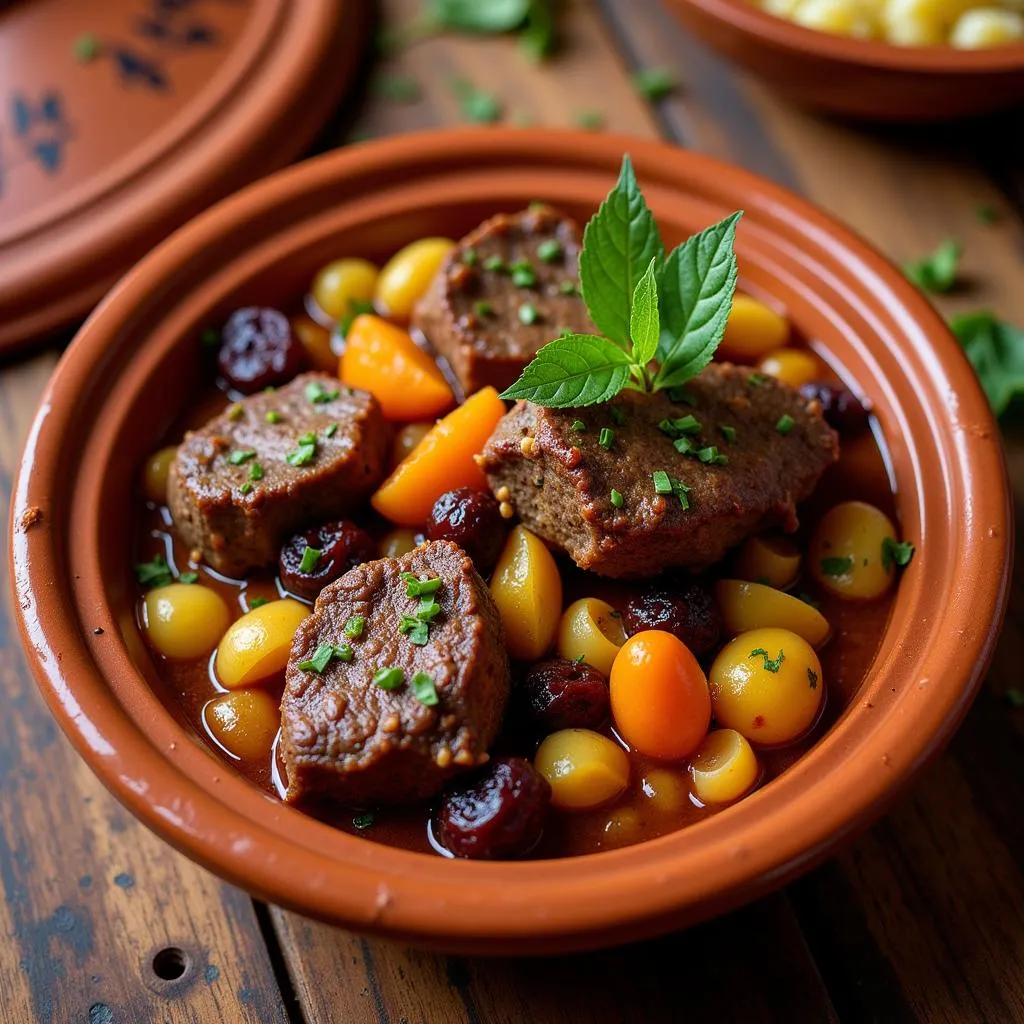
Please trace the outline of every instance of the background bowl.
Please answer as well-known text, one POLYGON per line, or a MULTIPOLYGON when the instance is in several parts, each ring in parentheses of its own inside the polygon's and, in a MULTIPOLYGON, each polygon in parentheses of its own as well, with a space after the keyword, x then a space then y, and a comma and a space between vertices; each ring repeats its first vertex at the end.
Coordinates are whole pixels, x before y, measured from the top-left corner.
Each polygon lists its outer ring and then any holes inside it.
POLYGON ((902 47, 876 41, 866 41, 808 29, 765 12, 748 0, 668 0, 669 5, 701 40, 800 104, 847 116, 882 121, 935 121, 982 114, 1024 103, 1024 43, 978 50, 960 50, 945 46, 902 47))
POLYGON ((898 271, 849 231, 779 188, 744 172, 663 144, 605 135, 497 129, 417 134, 330 154, 276 175, 222 203, 174 235, 123 280, 82 329, 53 376, 32 429, 12 506, 12 576, 24 635, 44 697, 75 745, 115 795, 146 824, 196 861, 269 901, 348 927, 464 952, 545 953, 627 941, 701 919, 774 888, 808 867, 873 818, 951 734, 971 701, 993 647, 1006 600, 1011 522, 998 433, 965 359, 935 312, 898 271), (669 245, 740 206, 747 212, 737 237, 743 287, 771 294, 788 309, 794 322, 872 401, 889 445, 903 532, 918 552, 902 579, 888 628, 859 696, 829 733, 795 767, 738 805, 671 836, 574 860, 472 864, 394 849, 334 830, 276 801, 231 772, 160 702, 156 668, 136 625, 131 542, 140 465, 177 416, 202 368, 199 331, 245 301, 273 302, 301 294, 317 266, 348 252, 380 260, 418 235, 461 233, 492 213, 544 197, 585 220, 610 188, 627 149, 669 245))

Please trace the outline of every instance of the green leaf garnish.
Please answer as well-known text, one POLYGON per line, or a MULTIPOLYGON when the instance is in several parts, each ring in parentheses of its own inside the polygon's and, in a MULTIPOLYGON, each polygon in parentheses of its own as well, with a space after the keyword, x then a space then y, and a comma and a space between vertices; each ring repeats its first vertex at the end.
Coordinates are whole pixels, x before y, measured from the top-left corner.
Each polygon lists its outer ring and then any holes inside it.
POLYGON ((250 599, 248 603, 249 610, 253 610, 269 603, 268 598, 257 596, 250 599))
POLYGON ((459 78, 453 81, 451 85, 452 91, 458 100, 461 113, 464 119, 472 123, 487 124, 494 123, 500 120, 502 113, 502 105, 497 96, 477 87, 467 80, 459 78))
POLYGON ((416 672, 412 678, 411 685, 414 696, 424 705, 429 707, 436 706, 439 701, 435 683, 432 677, 424 672, 416 672))
POLYGON ((236 449, 231 452, 228 457, 229 463, 233 465, 241 465, 255 457, 257 453, 253 450, 236 449))
POLYGON ((310 381, 306 386, 304 392, 306 399, 314 404, 325 404, 338 398, 340 394, 340 390, 336 388, 328 390, 321 381, 310 381))
POLYGON ((370 828, 374 823, 375 819, 373 813, 367 812, 353 817, 352 822, 354 828, 360 831, 364 831, 370 828))
POLYGON ((337 646, 329 643, 321 643, 311 658, 298 663, 297 668, 302 671, 312 671, 318 674, 323 674, 331 660, 336 658, 344 662, 352 661, 353 652, 350 646, 344 645, 337 646))
POLYGON ((957 316, 952 319, 950 326, 963 348, 976 373, 994 414, 998 417, 1003 415, 1017 397, 1024 396, 1024 330, 998 319, 990 312, 982 311, 957 316))
POLYGON ((618 490, 613 488, 610 492, 610 496, 609 500, 613 507, 621 509, 624 505, 624 499, 622 495, 618 490))
POLYGON ((613 446, 615 438, 615 432, 611 428, 605 427, 600 430, 598 442, 599 446, 609 452, 613 446))
POLYGON ((676 79, 672 70, 662 67, 651 67, 637 70, 633 76, 633 84, 637 91, 646 99, 653 102, 659 100, 673 91, 676 86, 676 79))
POLYGON ((428 624, 413 616, 403 615, 400 620, 399 631, 402 635, 407 635, 411 643, 420 646, 426 645, 428 641, 429 629, 428 624))
POLYGON ((643 367, 655 357, 660 338, 660 321, 656 272, 656 257, 652 257, 645 272, 638 282, 634 291, 630 316, 630 337, 632 341, 634 361, 643 367))
POLYGON ((406 592, 408 597, 417 597, 434 594, 443 584, 442 578, 438 577, 422 580, 410 572, 402 572, 399 577, 406 583, 406 592))
POLYGON ((853 568, 853 559, 849 557, 828 557, 821 560, 821 570, 823 574, 832 578, 838 578, 846 575, 853 568))
POLYGON ((305 574, 309 574, 313 572, 317 569, 323 552, 306 544, 299 566, 299 572, 305 574))
POLYGON ((399 688, 404 684, 405 680, 404 670, 399 667, 382 667, 377 670, 374 675, 372 680, 375 685, 385 690, 393 690, 399 688))
POLYGON ((134 569, 137 580, 141 585, 149 587, 161 587, 170 584, 174 579, 166 559, 162 554, 158 554, 150 562, 136 564, 134 569))
POLYGON ((778 433, 785 436, 790 433, 796 421, 790 414, 783 414, 778 420, 775 428, 778 433))
POLYGON ((777 658, 773 660, 765 649, 758 648, 751 651, 750 658, 763 657, 764 665, 764 669, 771 673, 776 674, 780 671, 781 666, 785 659, 784 651, 780 648, 777 658))
POLYGON ((657 470, 652 475, 655 493, 659 495, 671 494, 673 490, 672 484, 668 473, 662 470, 657 470))
POLYGON ((286 461, 291 465, 295 467, 300 467, 309 464, 315 458, 316 452, 316 445, 315 441, 302 443, 300 438, 300 443, 298 447, 286 455, 286 461))
POLYGON ((448 0, 429 0, 427 16, 435 21, 441 28, 480 34, 498 34, 518 29, 527 19, 533 0, 448 0))
POLYGON ((936 293, 948 292, 955 284, 962 250, 960 243, 953 239, 947 239, 940 244, 931 255, 923 259, 906 264, 904 270, 907 277, 926 292, 936 293))
POLYGON ((894 566, 905 567, 910 563, 915 551, 914 545, 908 542, 898 542, 893 538, 887 537, 882 540, 881 551, 881 561, 885 571, 890 572, 894 566))
POLYGON ((180 583, 187 584, 194 584, 198 582, 199 578, 198 572, 188 571, 179 575, 178 580, 180 583))
POLYGON ((347 620, 343 628, 343 632, 347 638, 355 640, 362 636, 365 626, 365 616, 361 615, 354 615, 347 620))
POLYGON ((737 430, 731 426, 722 424, 719 428, 725 441, 730 444, 735 443, 737 436, 737 430))

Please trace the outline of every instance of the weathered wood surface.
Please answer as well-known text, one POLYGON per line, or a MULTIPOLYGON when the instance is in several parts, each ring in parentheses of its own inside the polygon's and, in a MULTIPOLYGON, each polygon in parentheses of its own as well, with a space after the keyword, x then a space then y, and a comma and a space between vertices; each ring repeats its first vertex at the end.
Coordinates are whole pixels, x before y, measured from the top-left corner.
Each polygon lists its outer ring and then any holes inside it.
MULTIPOLYGON (((1002 695, 1020 684, 1024 586, 1018 573, 1008 623, 984 691, 951 747, 883 821, 841 855, 784 892, 685 933, 613 952, 544 960, 497 961, 442 957, 353 936, 253 902, 167 849, 118 807, 60 737, 35 691, 16 641, 7 591, 0 604, 0 698, 10 710, 0 721, 0 1021, 278 1021, 581 1022, 720 1019, 734 1021, 1024 1021, 1024 925, 1023 712, 1010 710, 1002 695), (157 978, 153 958, 168 947, 184 951, 186 971, 176 982, 157 978)), ((460 122, 451 79, 463 77, 503 98, 507 118, 568 126, 583 112, 600 112, 608 130, 667 138, 749 167, 805 195, 846 220, 896 261, 920 255, 949 235, 965 242, 965 288, 941 303, 944 312, 986 305, 1023 324, 1020 141, 1012 142, 1014 115, 965 128, 867 129, 831 122, 786 106, 689 39, 655 0, 575 0, 568 4, 562 51, 553 63, 536 68, 507 40, 432 39, 412 46, 380 67, 415 79, 423 95, 415 104, 389 101, 371 86, 336 126, 337 140, 460 122), (628 77, 633 68, 673 66, 681 85, 652 108, 634 93, 628 77), (975 213, 982 203, 1003 211, 999 225, 983 226, 975 213)), ((54 360, 53 353, 0 368, 0 492, 6 501, 24 430, 54 360)), ((1024 508, 1024 430, 1005 434, 1017 510, 1024 508)), ((385 0, 387 23, 403 23, 418 9, 419 0, 385 0)), ((176 957, 164 953, 159 970, 173 974, 176 957)))

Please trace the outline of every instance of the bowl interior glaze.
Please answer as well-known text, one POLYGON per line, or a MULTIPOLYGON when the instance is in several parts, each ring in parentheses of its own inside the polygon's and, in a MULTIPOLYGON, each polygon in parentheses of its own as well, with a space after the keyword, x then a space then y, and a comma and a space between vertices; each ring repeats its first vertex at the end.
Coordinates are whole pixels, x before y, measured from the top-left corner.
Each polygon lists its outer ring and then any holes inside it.
POLYGON ((43 694, 66 732, 112 792, 157 833, 211 870, 275 903, 355 929, 473 953, 544 953, 622 942, 698 920, 780 885, 879 814, 917 768, 947 740, 970 703, 994 644, 1006 600, 1011 521, 998 433, 968 365, 938 316, 899 272, 848 230, 779 188, 740 170, 659 143, 577 133, 496 129, 417 134, 322 156, 247 189, 189 224, 138 265, 103 302, 69 349, 48 388, 30 436, 12 508, 12 573, 24 635, 43 694), (139 468, 186 404, 204 369, 198 334, 246 300, 274 303, 301 294, 316 268, 341 253, 382 260, 408 240, 433 233, 457 236, 490 214, 543 197, 585 221, 609 189, 628 149, 668 245, 739 207, 747 210, 737 237, 743 286, 781 302, 797 327, 872 401, 890 453, 902 530, 918 552, 902 579, 889 626, 858 697, 831 731, 787 773, 736 806, 683 831, 626 849, 559 861, 472 864, 402 851, 338 832, 276 801, 235 774, 187 731, 153 692, 159 685, 153 660, 138 630, 130 568, 139 468))

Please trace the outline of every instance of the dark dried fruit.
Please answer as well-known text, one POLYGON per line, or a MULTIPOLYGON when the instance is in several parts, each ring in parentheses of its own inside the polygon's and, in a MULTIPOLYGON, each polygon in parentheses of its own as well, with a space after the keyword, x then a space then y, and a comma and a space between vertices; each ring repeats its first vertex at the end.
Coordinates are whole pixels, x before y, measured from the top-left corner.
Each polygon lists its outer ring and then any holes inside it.
POLYGON ((490 860, 513 859, 527 855, 541 838, 551 795, 550 785, 527 760, 517 757, 497 759, 444 796, 436 823, 436 839, 456 857, 490 860))
POLYGON ((687 581, 674 586, 665 586, 650 590, 628 601, 622 613, 623 623, 628 635, 647 630, 662 630, 675 634, 697 657, 708 653, 718 644, 721 628, 720 613, 709 590, 697 582, 687 581))
POLYGON ((517 693, 522 713, 545 734, 566 728, 598 729, 608 720, 610 708, 609 686, 604 675, 588 664, 557 658, 534 664, 527 673, 517 693))
POLYGON ((853 392, 844 386, 835 382, 817 381, 804 384, 800 388, 800 395, 808 400, 816 400, 820 403, 823 416, 827 423, 840 433, 851 435, 864 431, 868 422, 868 411, 853 392))
POLYGON ((329 522, 292 537, 282 547, 279 558, 280 579, 287 590, 309 600, 315 600, 322 589, 353 567, 376 558, 375 545, 367 533, 351 522, 342 520, 329 522), (307 547, 319 555, 307 554, 307 547))
POLYGON ((218 365, 221 373, 231 386, 246 394, 252 394, 267 387, 285 384, 305 367, 304 349, 292 335, 288 319, 276 309, 257 307, 247 307, 236 310, 228 320, 222 331, 222 341, 218 356, 218 365))
POLYGON ((506 540, 506 524, 500 513, 498 502, 490 494, 469 488, 460 488, 442 494, 434 504, 427 526, 427 537, 431 540, 450 540, 457 544, 470 556, 479 572, 486 576, 496 564, 506 540))

